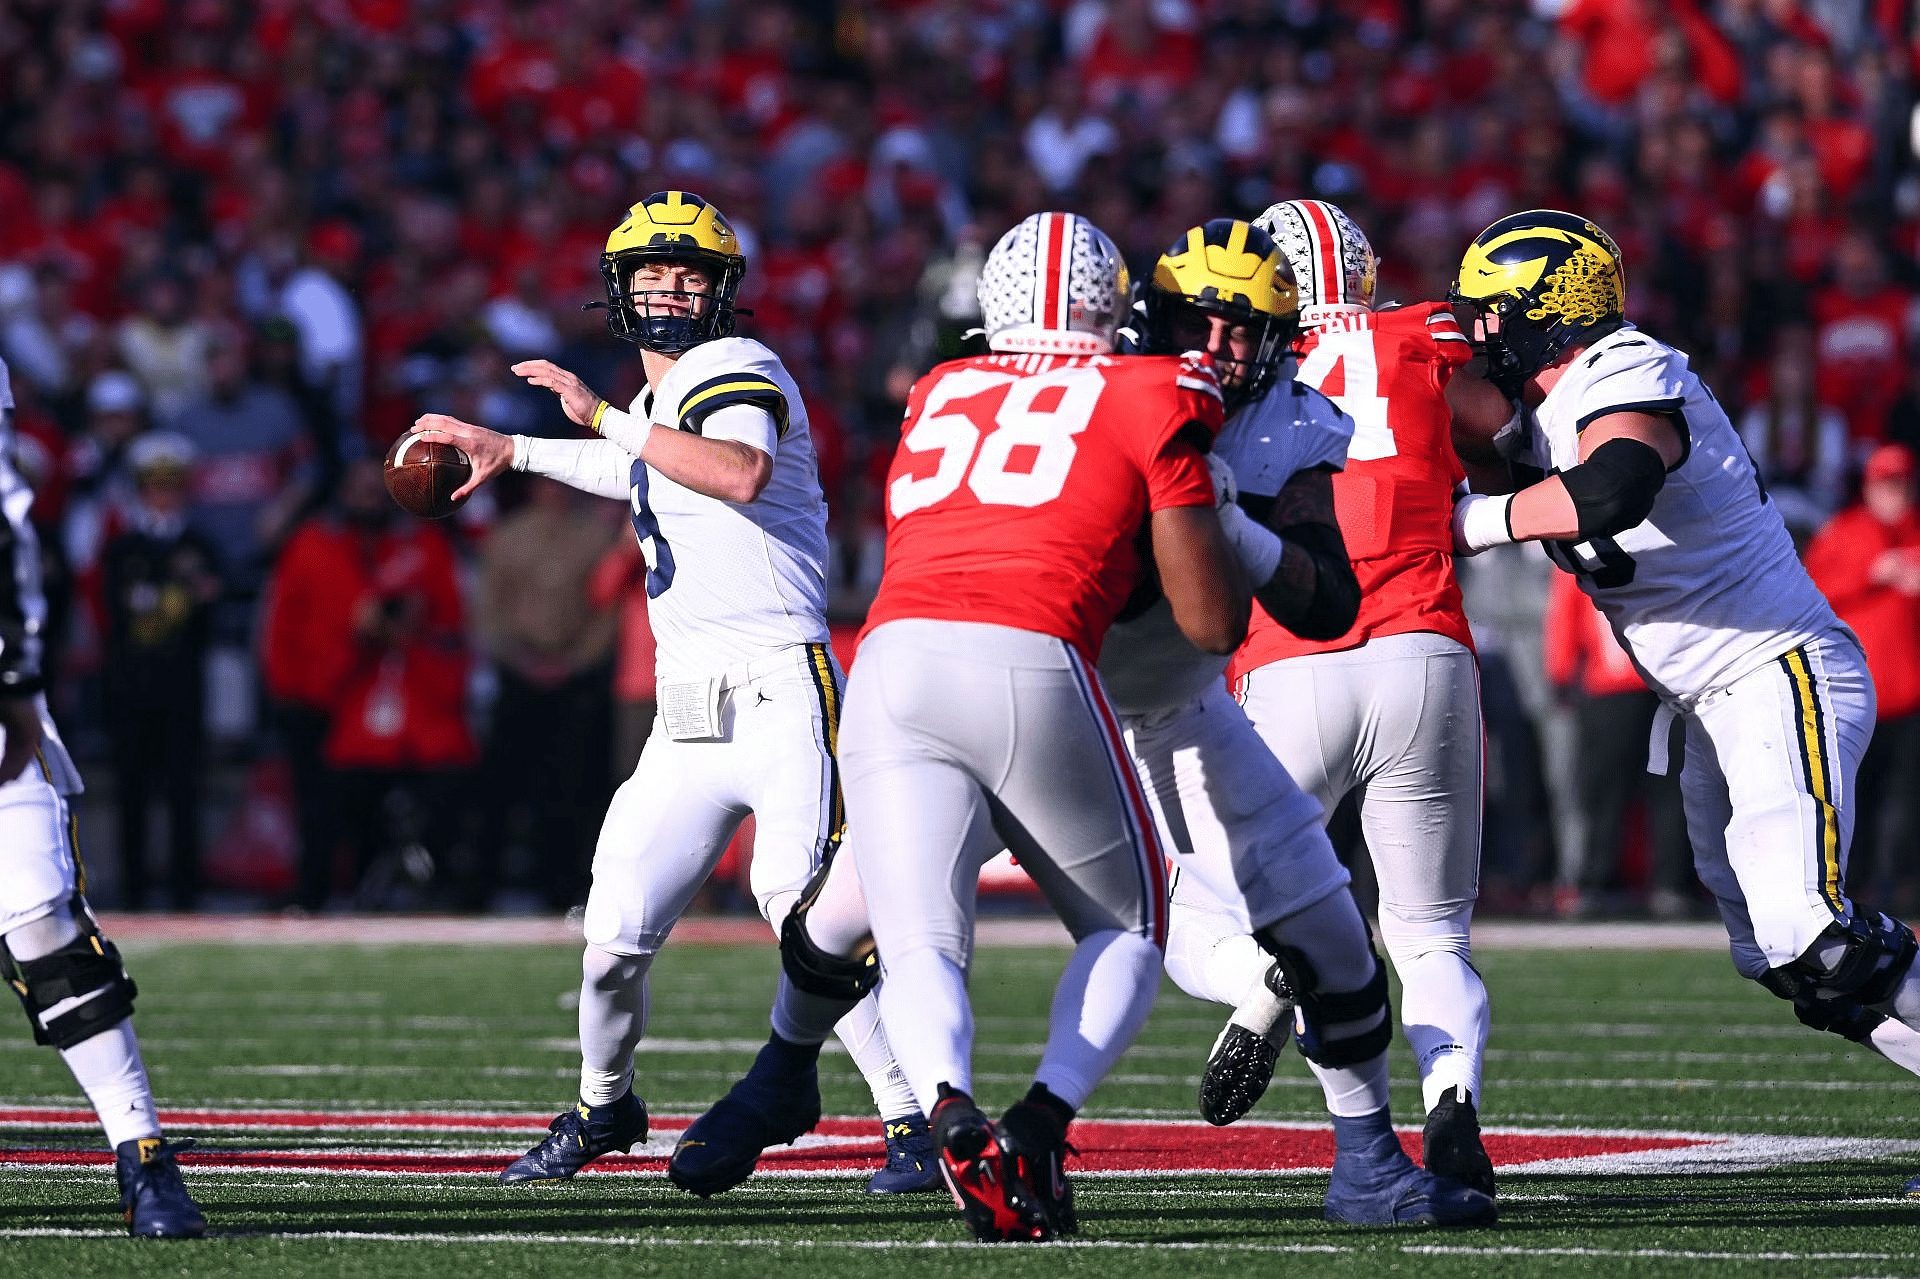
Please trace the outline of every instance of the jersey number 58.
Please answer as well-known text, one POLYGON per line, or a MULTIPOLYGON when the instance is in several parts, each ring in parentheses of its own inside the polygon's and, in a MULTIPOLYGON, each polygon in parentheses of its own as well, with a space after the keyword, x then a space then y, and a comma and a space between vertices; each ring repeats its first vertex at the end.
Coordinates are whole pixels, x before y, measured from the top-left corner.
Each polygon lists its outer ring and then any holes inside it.
POLYGON ((939 453, 938 464, 931 475, 895 477, 888 490, 889 510, 895 519, 935 504, 957 492, 963 483, 981 503, 1025 507, 1039 506, 1060 496, 1078 448, 1073 437, 1086 430, 1105 384, 1101 369, 1081 366, 1028 377, 980 369, 960 369, 945 377, 930 391, 919 418, 903 437, 902 447, 910 453, 939 453))

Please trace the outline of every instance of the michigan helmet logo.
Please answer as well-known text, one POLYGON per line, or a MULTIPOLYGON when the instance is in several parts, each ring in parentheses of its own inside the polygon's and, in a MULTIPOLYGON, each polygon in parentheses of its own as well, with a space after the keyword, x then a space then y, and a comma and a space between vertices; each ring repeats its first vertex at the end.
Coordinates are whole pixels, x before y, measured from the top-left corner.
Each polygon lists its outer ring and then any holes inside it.
POLYGON ((1620 250, 1613 238, 1590 220, 1558 210, 1534 210, 1502 218, 1480 234, 1468 248, 1448 299, 1498 317, 1497 331, 1485 334, 1489 376, 1510 395, 1516 396, 1529 378, 1555 361, 1570 345, 1590 343, 1624 324, 1625 276, 1620 250))
POLYGON ((1213 353, 1222 388, 1230 408, 1251 401, 1271 385, 1297 330, 1298 295, 1278 246, 1267 232, 1244 220, 1215 219, 1185 231, 1159 259, 1143 296, 1146 351, 1171 354, 1191 348, 1203 332, 1202 317, 1219 317, 1231 325, 1246 348, 1245 356, 1233 356, 1231 349, 1213 353))
POLYGON ((736 235, 721 211, 697 195, 680 190, 653 193, 632 206, 608 238, 600 266, 607 293, 608 327, 617 336, 659 353, 679 353, 708 340, 731 335, 734 327, 735 298, 747 264, 736 235), (674 287, 634 291, 633 278, 640 266, 672 263, 693 269, 703 280, 683 280, 674 287))

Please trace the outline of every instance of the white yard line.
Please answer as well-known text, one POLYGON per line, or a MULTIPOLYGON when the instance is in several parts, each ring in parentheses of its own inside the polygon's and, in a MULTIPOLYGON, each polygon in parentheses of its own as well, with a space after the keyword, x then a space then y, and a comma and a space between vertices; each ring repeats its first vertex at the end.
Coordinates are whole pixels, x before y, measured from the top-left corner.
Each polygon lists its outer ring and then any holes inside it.
MULTIPOLYGON (((303 918, 265 915, 109 915, 103 916, 103 930, 121 944, 227 943, 241 945, 577 945, 582 940, 578 921, 551 917, 462 918, 438 916, 327 916, 303 918)), ((1725 932, 1716 923, 1586 923, 1487 921, 1472 929, 1475 950, 1559 950, 1592 951, 1725 950, 1725 932)), ((1065 928, 1051 917, 985 918, 978 924, 978 942, 985 946, 1070 946, 1065 928)), ((674 930, 678 944, 773 943, 769 928, 755 917, 687 918, 674 930)))
MULTIPOLYGON (((1397 1252, 1422 1256, 1504 1257, 1570 1257, 1757 1262, 1896 1261, 1909 1260, 1920 1253, 1844 1251, 1803 1252, 1560 1247, 1367 1244, 1348 1246, 1325 1244, 1277 1244, 1231 1241, 1183 1241, 1063 1240, 1031 1247, 1077 1251, 1231 1253, 1314 1255, 1397 1252)), ((941 1251, 981 1247, 975 1243, 946 1240, 801 1240, 758 1237, 725 1238, 581 1235, 531 1232, 427 1233, 352 1231, 257 1231, 215 1236, 238 1239, 263 1238, 336 1242, 571 1245, 622 1248, 747 1248, 792 1251, 941 1251)), ((116 1229, 0 1228, 0 1238, 122 1238, 116 1229)))

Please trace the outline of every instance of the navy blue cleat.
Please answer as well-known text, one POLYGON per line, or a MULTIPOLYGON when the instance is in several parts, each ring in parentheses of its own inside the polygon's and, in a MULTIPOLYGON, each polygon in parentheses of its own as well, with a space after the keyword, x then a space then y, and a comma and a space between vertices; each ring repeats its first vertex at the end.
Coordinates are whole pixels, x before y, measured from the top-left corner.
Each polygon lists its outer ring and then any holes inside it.
POLYGON ((884 1121, 887 1157, 885 1165, 870 1178, 865 1188, 869 1194, 901 1194, 935 1190, 942 1186, 937 1154, 927 1120, 917 1112, 902 1118, 884 1121))
POLYGON ((142 1238, 198 1238, 205 1234, 207 1221, 182 1182, 174 1156, 196 1144, 191 1138, 168 1143, 159 1137, 130 1140, 116 1147, 116 1176, 120 1192, 120 1200, 130 1236, 142 1238))
POLYGON ((582 1101, 555 1118, 549 1125, 550 1135, 500 1174, 503 1185, 569 1181, 588 1163, 605 1154, 627 1150, 646 1139, 648 1131, 648 1115, 643 1102, 630 1091, 605 1107, 593 1107, 582 1101))
POLYGON ((1358 1118, 1334 1117, 1337 1151, 1331 1181, 1323 1208, 1328 1221, 1357 1226, 1467 1226, 1492 1224, 1498 1216, 1495 1201, 1487 1194, 1419 1168, 1405 1153, 1393 1131, 1386 1109, 1358 1118))
POLYGON ((1460 1086, 1445 1093, 1428 1116, 1423 1133, 1423 1164, 1429 1172, 1460 1183, 1491 1197, 1495 1195, 1494 1169, 1483 1143, 1476 1108, 1470 1091, 1460 1086))
POLYGON ((681 1189, 704 1198, 727 1191, 751 1176, 761 1153, 770 1145, 790 1144, 817 1126, 823 1113, 817 1073, 818 1047, 805 1048, 776 1038, 761 1049, 751 1070, 684 1132, 667 1166, 668 1178, 681 1189))

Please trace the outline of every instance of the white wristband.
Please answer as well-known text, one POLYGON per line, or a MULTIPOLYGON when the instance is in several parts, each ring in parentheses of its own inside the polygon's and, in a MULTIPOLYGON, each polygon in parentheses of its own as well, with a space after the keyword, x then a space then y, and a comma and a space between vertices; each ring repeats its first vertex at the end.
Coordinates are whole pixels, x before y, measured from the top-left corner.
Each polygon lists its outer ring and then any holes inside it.
POLYGON ((515 434, 510 437, 512 444, 512 455, 509 468, 520 473, 528 470, 530 459, 530 436, 515 434))
POLYGON ((1494 546, 1515 542, 1510 523, 1511 494, 1495 496, 1470 493, 1461 498, 1454 506, 1452 518, 1453 543, 1456 554, 1471 556, 1494 546))
POLYGON ((1284 539, 1252 518, 1236 503, 1230 503, 1219 510, 1222 529, 1256 590, 1268 584, 1278 570, 1285 547, 1284 539))
POLYGON ((639 457, 648 438, 655 428, 651 422, 634 414, 609 407, 601 414, 598 429, 601 435, 619 445, 634 457, 639 457))

